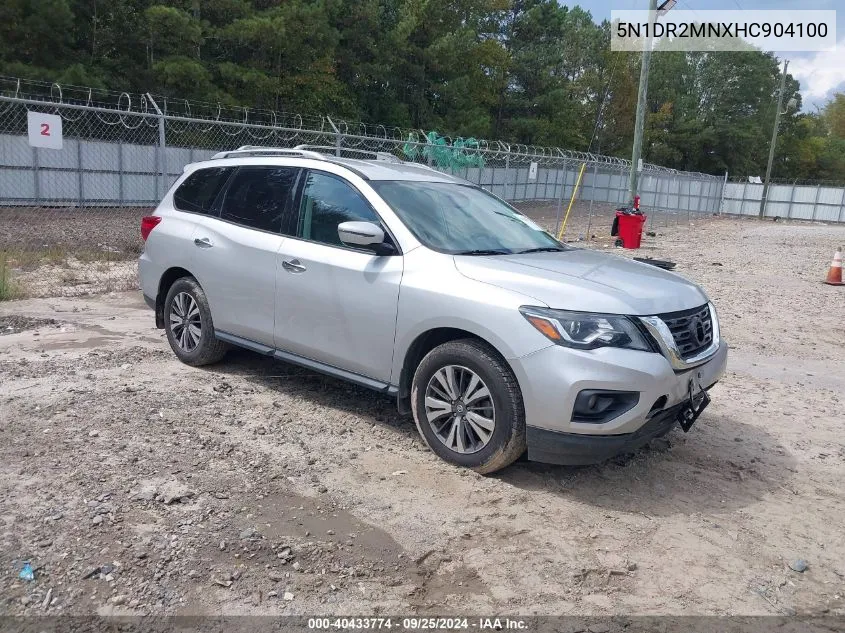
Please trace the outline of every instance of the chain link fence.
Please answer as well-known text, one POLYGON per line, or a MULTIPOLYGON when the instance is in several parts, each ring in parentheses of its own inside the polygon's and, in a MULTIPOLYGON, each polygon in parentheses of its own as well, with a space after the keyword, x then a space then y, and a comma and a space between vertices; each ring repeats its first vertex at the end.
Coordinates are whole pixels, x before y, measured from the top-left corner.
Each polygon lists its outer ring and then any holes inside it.
MULTIPOLYGON (((66 296, 137 288, 136 261, 142 249, 139 218, 150 213, 186 164, 208 159, 215 153, 248 145, 284 147, 307 145, 348 158, 371 157, 361 152, 380 152, 460 176, 511 202, 556 233, 565 228, 565 239, 590 239, 594 235, 608 236, 615 209, 627 203, 630 163, 621 159, 558 149, 473 139, 441 137, 435 133, 291 114, 226 108, 216 104, 200 104, 150 95, 108 94, 74 87, 72 96, 59 85, 35 85, 0 78, 0 298, 35 296, 66 296), (27 130, 29 111, 61 116, 63 144, 60 150, 30 146, 27 130)), ((649 215, 650 228, 678 224, 720 211, 725 179, 644 165, 640 186, 643 207, 649 215)))

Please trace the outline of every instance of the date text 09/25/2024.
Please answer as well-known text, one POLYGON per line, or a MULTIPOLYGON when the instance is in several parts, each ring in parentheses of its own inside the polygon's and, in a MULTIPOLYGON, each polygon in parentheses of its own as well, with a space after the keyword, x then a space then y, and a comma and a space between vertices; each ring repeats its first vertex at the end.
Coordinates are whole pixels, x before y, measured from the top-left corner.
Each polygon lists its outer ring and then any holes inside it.
POLYGON ((524 620, 505 618, 453 618, 419 617, 398 618, 382 617, 353 617, 339 618, 308 618, 308 628, 315 630, 334 630, 383 629, 390 630, 394 628, 401 630, 467 630, 471 629, 496 631, 501 630, 525 630, 529 627, 524 620))

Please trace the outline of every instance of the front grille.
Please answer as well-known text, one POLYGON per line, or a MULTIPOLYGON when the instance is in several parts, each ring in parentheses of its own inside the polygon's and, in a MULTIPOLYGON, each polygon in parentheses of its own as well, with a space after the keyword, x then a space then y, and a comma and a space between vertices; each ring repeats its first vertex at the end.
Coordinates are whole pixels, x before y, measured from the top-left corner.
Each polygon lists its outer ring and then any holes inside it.
POLYGON ((698 308, 659 315, 671 331, 676 345, 683 359, 687 359, 699 353, 709 347, 713 340, 713 326, 709 306, 705 305, 698 308))

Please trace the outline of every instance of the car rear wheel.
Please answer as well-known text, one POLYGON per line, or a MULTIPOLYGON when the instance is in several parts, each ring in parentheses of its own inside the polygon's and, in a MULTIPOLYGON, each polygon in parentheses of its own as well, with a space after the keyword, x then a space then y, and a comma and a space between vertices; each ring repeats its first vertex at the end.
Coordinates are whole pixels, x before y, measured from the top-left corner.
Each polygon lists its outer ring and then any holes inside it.
POLYGON ((461 339, 440 345, 425 356, 418 367, 413 378, 411 399, 414 418, 420 433, 431 450, 446 461, 472 469, 483 474, 492 473, 509 465, 525 451, 525 419, 522 397, 515 377, 505 361, 489 345, 474 339, 461 339))
POLYGON ((225 354, 228 348, 227 344, 215 338, 213 323, 207 299, 202 289, 195 279, 188 277, 183 277, 174 282, 168 292, 164 303, 165 329, 170 346, 181 361, 192 366, 200 366, 218 362, 225 354))

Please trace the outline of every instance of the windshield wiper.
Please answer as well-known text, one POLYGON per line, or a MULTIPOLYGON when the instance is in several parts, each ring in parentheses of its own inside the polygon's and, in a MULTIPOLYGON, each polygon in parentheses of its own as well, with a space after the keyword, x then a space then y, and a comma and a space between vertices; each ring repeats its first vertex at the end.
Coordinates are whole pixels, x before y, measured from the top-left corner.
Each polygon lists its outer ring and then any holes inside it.
POLYGON ((541 253, 544 252, 561 252, 566 249, 559 247, 541 247, 539 248, 535 248, 519 251, 515 254, 541 253))
POLYGON ((484 255, 503 255, 512 254, 512 252, 508 250, 494 249, 476 249, 474 250, 470 250, 462 251, 454 253, 454 255, 468 255, 477 256, 484 255))

